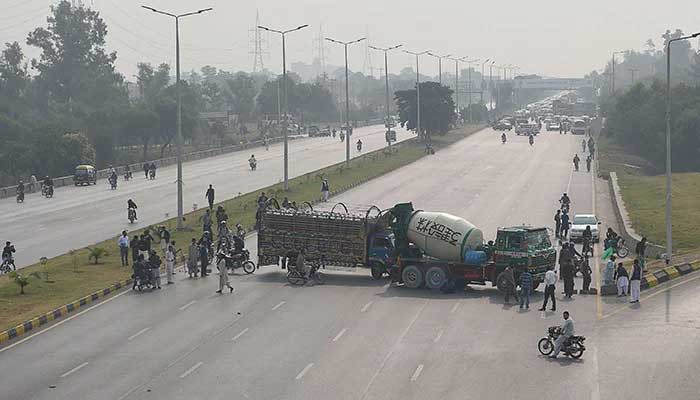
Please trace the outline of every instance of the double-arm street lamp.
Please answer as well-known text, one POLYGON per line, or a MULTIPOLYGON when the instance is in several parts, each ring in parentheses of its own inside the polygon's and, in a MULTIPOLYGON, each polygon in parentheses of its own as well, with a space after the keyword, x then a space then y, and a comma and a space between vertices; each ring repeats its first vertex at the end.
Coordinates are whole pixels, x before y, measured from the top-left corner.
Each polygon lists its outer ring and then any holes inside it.
POLYGON ((431 53, 427 50, 422 52, 412 52, 407 50, 403 50, 405 53, 410 54, 415 56, 416 60, 416 83, 417 111, 416 134, 420 138, 421 134, 420 115, 421 117, 420 98, 420 88, 419 65, 419 56, 431 53))
POLYGON ((181 93, 180 70, 180 54, 179 31, 179 19, 185 17, 200 14, 214 9, 212 8, 206 8, 191 12, 180 14, 174 14, 158 10, 152 7, 143 5, 142 7, 153 12, 168 16, 175 19, 176 46, 176 82, 177 104, 177 121, 176 144, 177 176, 177 206, 178 210, 177 221, 177 229, 183 229, 183 189, 182 166, 182 134, 181 111, 181 93))
POLYGON ((439 69, 439 83, 442 84, 442 71, 441 62, 442 58, 450 58, 451 54, 448 54, 443 56, 437 55, 431 52, 428 52, 427 54, 438 59, 439 69))
POLYGON ((385 71, 385 79, 386 101, 386 120, 385 122, 387 130, 387 142, 390 149, 391 147, 391 139, 388 132, 391 128, 390 119, 390 97, 389 93, 388 66, 388 52, 395 49, 402 47, 403 45, 399 44, 391 47, 382 48, 370 45, 369 47, 375 50, 381 51, 384 53, 385 71))
POLYGON ((459 63, 460 61, 464 61, 467 57, 462 57, 460 58, 445 56, 449 59, 455 61, 455 100, 457 113, 460 117, 461 120, 461 116, 460 113, 461 111, 459 105, 459 63))
MULTIPOLYGON (((280 123, 281 113, 283 113, 284 117, 282 125, 284 138, 283 153, 284 164, 283 169, 284 180, 283 187, 286 192, 288 189, 288 138, 287 99, 288 99, 287 92, 288 86, 286 76, 286 44, 285 40, 286 34, 303 29, 309 25, 305 24, 295 28, 286 30, 285 31, 273 29, 263 26, 258 26, 258 28, 267 31, 280 34, 282 39, 282 59, 283 67, 282 71, 283 75, 282 82, 284 92, 283 93, 283 98, 282 107, 278 107, 278 124, 280 123)), ((278 97, 279 95, 279 89, 278 91, 278 97)))
POLYGON ((682 37, 670 39, 667 44, 666 48, 667 64, 666 78, 667 82, 666 107, 666 206, 665 210, 666 226, 666 263, 670 264, 672 256, 672 217, 671 213, 672 209, 672 189, 671 156, 671 91, 670 74, 671 52, 671 44, 676 41, 685 40, 700 36, 700 32, 682 37))
POLYGON ((350 141, 351 131, 349 119, 349 96, 348 73, 348 54, 347 50, 349 45, 357 43, 366 39, 364 37, 356 40, 345 42, 326 37, 326 40, 334 43, 344 45, 345 65, 345 78, 346 112, 346 120, 345 124, 346 128, 346 166, 349 166, 350 158, 350 141))

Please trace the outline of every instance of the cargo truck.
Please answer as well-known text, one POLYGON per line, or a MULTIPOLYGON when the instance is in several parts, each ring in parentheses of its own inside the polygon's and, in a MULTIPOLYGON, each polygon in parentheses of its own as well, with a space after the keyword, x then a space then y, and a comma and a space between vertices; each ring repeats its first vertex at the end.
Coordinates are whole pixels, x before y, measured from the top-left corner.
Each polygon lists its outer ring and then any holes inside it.
POLYGON ((374 206, 351 214, 345 205, 339 204, 344 212, 335 211, 336 206, 330 211, 301 211, 270 208, 263 215, 258 236, 259 265, 277 264, 281 257, 293 258, 302 247, 308 260, 326 266, 363 267, 370 268, 374 278, 379 279, 387 272, 393 281, 410 288, 426 287, 439 290, 449 285, 484 284, 490 283, 502 291, 507 288, 503 272, 508 265, 513 266, 516 281, 523 270, 529 269, 533 276, 533 289, 543 281, 545 272, 556 263, 556 253, 550 241, 547 229, 543 227, 519 226, 498 229, 495 240, 484 244, 482 231, 464 219, 445 213, 414 210, 411 203, 402 203, 382 212, 374 206))

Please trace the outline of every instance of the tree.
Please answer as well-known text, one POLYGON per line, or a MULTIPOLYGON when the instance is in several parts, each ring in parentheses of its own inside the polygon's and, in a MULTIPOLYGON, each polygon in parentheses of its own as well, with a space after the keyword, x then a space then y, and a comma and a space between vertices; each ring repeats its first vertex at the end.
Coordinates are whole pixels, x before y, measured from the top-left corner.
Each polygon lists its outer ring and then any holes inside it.
MULTIPOLYGON (((451 89, 436 82, 421 82, 420 87, 421 115, 421 132, 418 133, 420 137, 424 136, 429 137, 434 133, 443 134, 447 133, 455 119, 454 106, 451 89)), ((395 92, 395 98, 398 108, 400 123, 408 129, 416 129, 417 114, 416 89, 395 92)))
POLYGON ((12 271, 9 275, 10 279, 12 279, 14 283, 20 287, 20 293, 21 295, 25 294, 24 289, 25 286, 29 285, 30 281, 29 277, 33 277, 39 279, 40 277, 38 272, 33 272, 28 275, 22 274, 16 271, 12 271))
POLYGON ((238 115, 241 122, 245 122, 248 121, 252 114, 255 107, 255 100, 256 92, 254 80, 251 76, 243 72, 238 72, 233 79, 228 79, 226 82, 228 86, 228 101, 234 112, 238 115))
POLYGON ((138 104, 131 107, 125 114, 123 119, 124 129, 132 138, 139 139, 143 146, 143 161, 147 161, 147 153, 149 145, 155 136, 159 123, 159 116, 153 111, 149 109, 142 104, 138 104))
POLYGON ((14 100, 21 95, 28 81, 29 77, 27 70, 27 65, 24 59, 24 55, 18 42, 6 43, 6 47, 0 55, 0 94, 14 100))
POLYGON ((94 260, 95 265, 99 264, 99 260, 102 258, 107 257, 109 254, 107 250, 101 247, 88 247, 89 253, 89 260, 94 260))

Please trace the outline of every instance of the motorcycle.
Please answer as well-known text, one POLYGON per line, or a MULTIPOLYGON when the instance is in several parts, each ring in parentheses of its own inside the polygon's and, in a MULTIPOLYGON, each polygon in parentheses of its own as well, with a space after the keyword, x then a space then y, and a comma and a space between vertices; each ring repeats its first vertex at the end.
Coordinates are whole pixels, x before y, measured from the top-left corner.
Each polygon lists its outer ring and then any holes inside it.
POLYGON ((357 151, 360 152, 361 152, 362 148, 362 142, 358 141, 357 144, 357 151))
POLYGON ((152 180, 154 180, 156 175, 156 173, 155 169, 150 169, 149 172, 149 178, 152 180))
POLYGON ((137 218, 136 214, 136 210, 133 208, 129 208, 128 211, 128 219, 131 224, 135 223, 134 222, 137 218))
POLYGON ((563 214, 564 213, 569 213, 570 209, 570 203, 565 203, 560 200, 561 207, 560 208, 563 214))
POLYGON ((12 258, 5 258, 0 265, 0 273, 4 273, 7 274, 11 272, 16 270, 16 267, 12 258))
POLYGON ((531 134, 531 136, 529 136, 529 144, 532 146, 534 143, 534 138, 531 134))
POLYGON ((249 164, 251 171, 255 171, 257 166, 257 162, 255 161, 249 161, 249 164))
POLYGON ((345 134, 341 132, 339 135, 341 142, 344 142, 345 136, 345 134))
POLYGON ((225 260, 226 270, 230 273, 234 272, 237 269, 242 268, 246 274, 251 274, 255 271, 256 267, 255 263, 250 260, 250 255, 248 249, 244 249, 237 253, 231 253, 227 254, 221 250, 216 257, 223 257, 225 260))
POLYGON ((110 184, 111 190, 116 190, 117 188, 117 180, 116 176, 112 176, 109 178, 109 182, 110 184))
POLYGON ((54 193, 53 186, 42 185, 42 195, 46 197, 47 198, 52 198, 54 193))
MULTIPOLYGON (((583 343, 586 338, 583 336, 572 336, 563 343, 561 350, 567 355, 575 359, 577 359, 581 357, 586 349, 583 343)), ((557 326, 548 327, 548 336, 540 339, 538 343, 538 349, 541 354, 548 357, 554 350, 554 342, 561 334, 561 328, 557 326)))
POLYGON ((131 177, 133 177, 131 172, 130 171, 126 171, 128 172, 125 172, 124 176, 124 180, 127 181, 131 179, 133 178, 131 177))
POLYGON ((25 196, 23 191, 17 191, 16 198, 17 203, 22 203, 24 202, 24 198, 25 196))
POLYGON ((503 134, 501 135, 502 143, 505 144, 507 140, 507 139, 505 134, 503 134))
POLYGON ((303 272, 299 271, 295 266, 288 265, 288 270, 287 279, 290 284, 295 285, 303 285, 310 281, 310 280, 317 284, 324 284, 323 275, 319 271, 322 265, 318 262, 311 262, 309 278, 306 277, 303 272))
POLYGON ((606 240, 604 246, 606 250, 612 246, 615 253, 620 258, 624 258, 628 256, 630 251, 626 245, 624 240, 622 237, 618 237, 616 241, 614 240, 606 240))

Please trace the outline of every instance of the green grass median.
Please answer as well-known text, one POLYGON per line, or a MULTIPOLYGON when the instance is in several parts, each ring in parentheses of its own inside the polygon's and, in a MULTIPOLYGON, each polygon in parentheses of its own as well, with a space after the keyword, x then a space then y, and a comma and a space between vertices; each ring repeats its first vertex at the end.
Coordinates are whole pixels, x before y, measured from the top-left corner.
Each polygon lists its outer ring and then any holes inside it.
MULTIPOLYGON (((20 274, 28 279, 24 294, 20 294, 20 287, 7 275, 0 276, 0 331, 13 327, 42 313, 48 312, 96 291, 106 288, 118 281, 127 279, 132 275, 131 267, 121 267, 116 239, 119 232, 115 232, 114 238, 46 260, 44 264, 38 263, 19 270, 20 274), (91 249, 103 248, 108 254, 100 258, 96 265, 90 258, 91 249)), ((264 191, 268 197, 275 197, 281 202, 284 196, 299 204, 320 198, 320 177, 328 179, 333 191, 375 178, 411 163, 425 156, 424 145, 411 141, 394 145, 391 152, 386 149, 374 151, 351 160, 349 168, 340 163, 289 180, 289 191, 285 193, 281 183, 239 196, 215 205, 223 205, 229 217, 229 224, 241 223, 245 228, 251 228, 255 221, 256 198, 264 191)), ((191 238, 199 238, 202 233, 200 219, 204 208, 185 214, 185 230, 175 231, 175 218, 150 226, 152 232, 160 225, 167 226, 177 247, 185 251, 191 238)), ((458 141, 479 130, 483 126, 465 126, 433 139, 434 148, 438 150, 458 141)), ((141 234, 142 229, 128 234, 141 234)))

